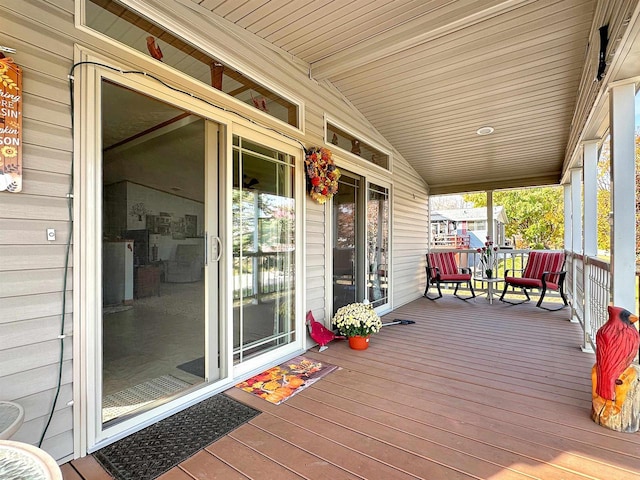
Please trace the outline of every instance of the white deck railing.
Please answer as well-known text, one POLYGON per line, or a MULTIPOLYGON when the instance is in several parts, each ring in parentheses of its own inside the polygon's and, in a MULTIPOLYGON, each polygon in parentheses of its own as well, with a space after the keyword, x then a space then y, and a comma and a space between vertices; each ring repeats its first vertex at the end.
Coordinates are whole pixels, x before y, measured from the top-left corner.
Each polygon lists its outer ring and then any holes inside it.
POLYGON ((602 259, 567 252, 567 262, 566 267, 568 272, 567 289, 570 295, 574 319, 581 323, 584 333, 584 340, 583 349, 592 352, 595 348, 595 336, 597 331, 608 319, 607 307, 611 300, 610 277, 610 264, 602 259))
MULTIPOLYGON (((585 256, 565 251, 566 259, 565 268, 567 272, 564 287, 572 309, 572 320, 580 322, 584 332, 584 341, 582 348, 586 351, 593 351, 595 347, 595 337, 597 330, 608 320, 607 307, 610 302, 610 264, 598 258, 585 256)), ((498 253, 498 265, 494 277, 499 278, 504 278, 506 270, 521 270, 525 266, 530 250, 500 249, 498 253)), ((456 253, 459 267, 471 268, 474 280, 474 288, 482 291, 486 289, 486 282, 482 282, 482 272, 479 266, 479 253, 474 249, 453 249, 433 249, 439 251, 452 251, 456 253)))
MULTIPOLYGON (((497 267, 494 272, 494 278, 504 278, 506 270, 514 270, 521 271, 525 266, 530 250, 526 249, 513 249, 501 248, 497 253, 497 267)), ((452 249, 454 248, 442 249, 439 248, 432 251, 445 252, 453 251, 456 255, 459 267, 470 268, 476 281, 481 282, 481 278, 483 274, 479 264, 480 256, 476 249, 452 249)))

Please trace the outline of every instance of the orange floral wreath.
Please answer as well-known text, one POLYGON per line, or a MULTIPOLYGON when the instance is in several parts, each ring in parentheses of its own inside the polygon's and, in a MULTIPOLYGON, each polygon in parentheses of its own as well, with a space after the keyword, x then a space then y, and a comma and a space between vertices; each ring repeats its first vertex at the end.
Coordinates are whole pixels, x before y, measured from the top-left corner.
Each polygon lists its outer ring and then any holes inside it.
POLYGON ((338 190, 338 180, 341 174, 339 170, 335 165, 332 159, 330 150, 326 148, 313 147, 306 151, 305 162, 307 177, 307 184, 310 196, 319 204, 323 204, 335 194, 338 190))

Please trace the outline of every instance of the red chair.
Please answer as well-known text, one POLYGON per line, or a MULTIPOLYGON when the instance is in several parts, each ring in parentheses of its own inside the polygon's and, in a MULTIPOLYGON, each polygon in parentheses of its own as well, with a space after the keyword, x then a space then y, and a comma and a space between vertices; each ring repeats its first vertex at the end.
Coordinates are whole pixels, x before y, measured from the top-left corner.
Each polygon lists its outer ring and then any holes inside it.
POLYGON ((443 297, 440 284, 451 284, 455 283, 454 295, 463 300, 467 300, 476 296, 471 282, 471 270, 468 268, 462 268, 458 267, 454 252, 439 252, 435 253, 426 253, 427 267, 427 283, 424 296, 432 301, 443 297), (463 283, 467 283, 472 296, 464 298, 457 295, 458 287, 463 283), (428 292, 431 285, 435 285, 438 291, 438 297, 429 296, 428 292))
POLYGON ((536 306, 537 307, 552 311, 561 309, 568 305, 563 286, 566 274, 563 270, 565 259, 564 252, 533 251, 529 253, 528 260, 521 277, 508 276, 511 270, 506 270, 505 275, 505 286, 500 299, 501 301, 512 304, 518 304, 526 302, 530 300, 527 290, 534 289, 541 289, 541 294, 536 306), (561 307, 553 309, 542 306, 541 305, 547 290, 558 291, 564 303, 561 307), (521 288, 527 299, 520 302, 513 302, 505 300, 504 297, 509 287, 521 288))

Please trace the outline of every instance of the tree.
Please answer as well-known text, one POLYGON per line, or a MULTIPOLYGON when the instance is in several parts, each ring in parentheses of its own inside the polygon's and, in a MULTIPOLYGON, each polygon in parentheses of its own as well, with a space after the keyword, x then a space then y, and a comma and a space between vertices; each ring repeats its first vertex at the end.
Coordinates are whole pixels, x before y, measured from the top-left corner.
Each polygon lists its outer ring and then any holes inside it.
MULTIPOLYGON (((563 195, 560 187, 547 187, 494 192, 494 205, 504 205, 509 221, 505 228, 507 237, 522 238, 522 242, 515 246, 525 248, 563 248, 564 226, 563 195)), ((598 163, 597 176, 597 250, 609 252, 610 248, 611 227, 609 221, 609 215, 611 211, 610 146, 608 136, 603 143, 598 163)), ((635 135, 636 191, 636 225, 640 225, 640 127, 635 135)), ((486 206, 486 193, 465 194, 464 200, 472 203, 476 207, 486 206)), ((636 228, 636 261, 640 263, 640 228, 636 228)))
MULTIPOLYGON (((516 248, 530 248, 539 249, 543 248, 558 249, 563 248, 564 238, 564 211, 563 192, 561 187, 542 187, 517 190, 496 191, 493 195, 493 204, 504 206, 508 221, 505 227, 505 233, 508 238, 514 238, 522 239, 516 243, 516 248)), ((464 195, 464 200, 472 203, 474 207, 486 207, 486 194, 482 192, 464 195)))
MULTIPOLYGON (((597 216, 597 244, 599 250, 610 251, 610 243, 611 229, 609 221, 609 215, 611 211, 611 182, 610 171, 611 167, 610 160, 610 139, 608 136, 603 143, 598 163, 597 196, 598 207, 597 216)), ((635 186, 636 226, 640 223, 640 127, 635 131, 635 186)), ((636 262, 640 262, 640 229, 636 228, 636 262)))
POLYGON ((610 162, 610 139, 608 135, 604 140, 598 160, 597 171, 597 246, 598 250, 608 252, 610 251, 610 243, 611 229, 609 221, 609 215, 611 211, 611 197, 610 162))

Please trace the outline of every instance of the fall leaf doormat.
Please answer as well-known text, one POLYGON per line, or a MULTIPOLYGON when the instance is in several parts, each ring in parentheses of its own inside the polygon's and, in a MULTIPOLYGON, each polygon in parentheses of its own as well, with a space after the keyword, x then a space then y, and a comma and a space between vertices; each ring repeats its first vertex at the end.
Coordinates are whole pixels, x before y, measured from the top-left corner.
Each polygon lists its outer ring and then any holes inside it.
POLYGON ((311 360, 302 356, 298 356, 282 364, 265 371, 247 380, 236 385, 236 387, 260 397, 277 405, 303 390, 339 367, 323 362, 311 360))

